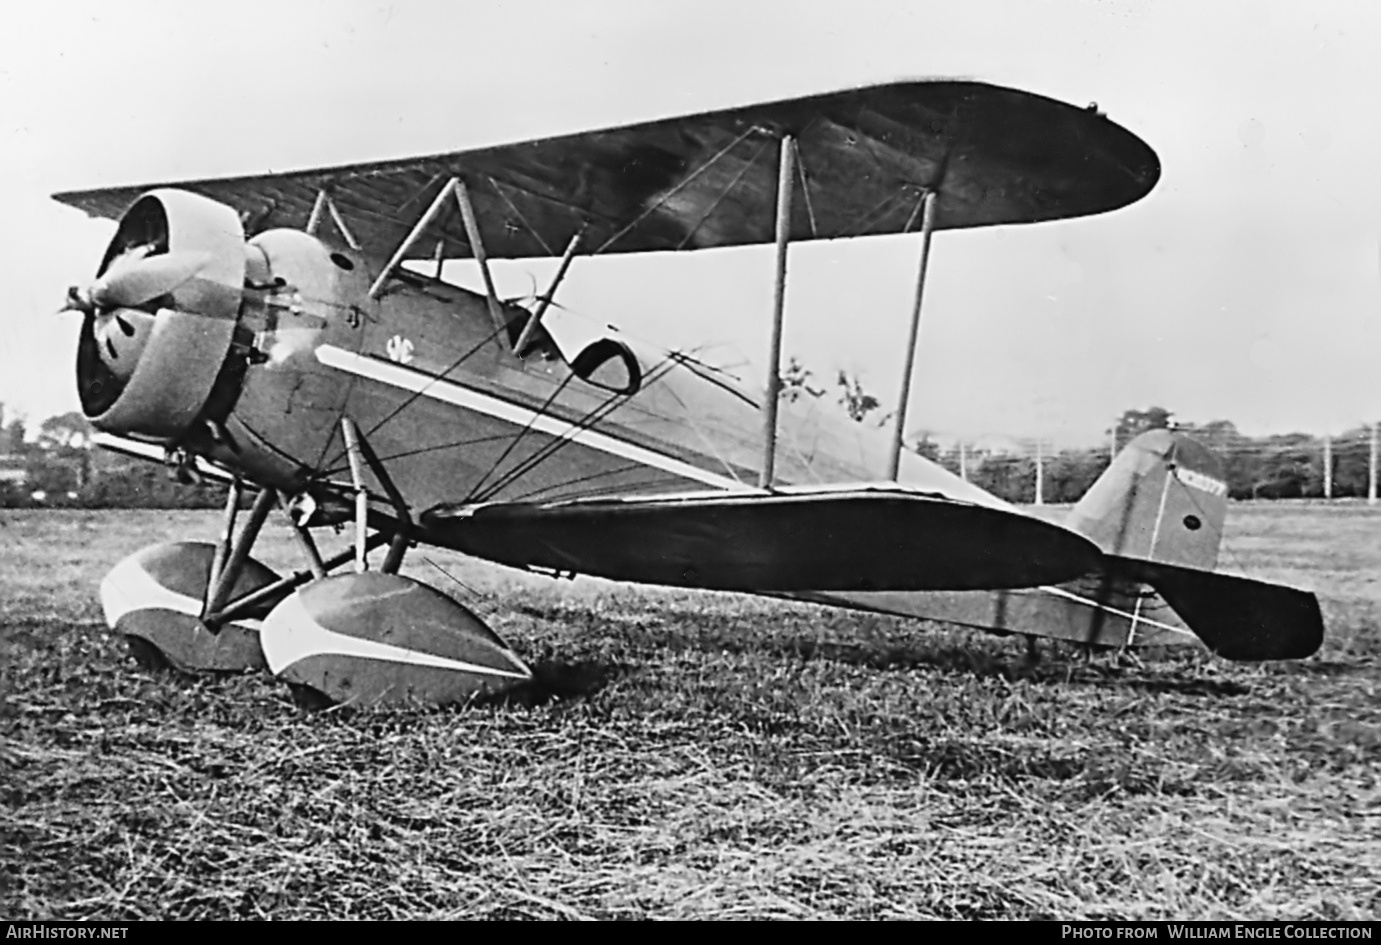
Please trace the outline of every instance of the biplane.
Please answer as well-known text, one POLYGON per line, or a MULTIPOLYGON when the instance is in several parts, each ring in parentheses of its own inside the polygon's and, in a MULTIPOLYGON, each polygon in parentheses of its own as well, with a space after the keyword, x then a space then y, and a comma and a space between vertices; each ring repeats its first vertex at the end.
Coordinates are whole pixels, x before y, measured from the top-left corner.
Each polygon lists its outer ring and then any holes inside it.
POLYGON ((894 83, 477 150, 281 174, 63 193, 54 199, 119 223, 91 285, 70 289, 67 307, 83 313, 76 368, 82 410, 114 449, 160 456, 183 475, 215 475, 229 484, 220 541, 159 543, 118 563, 101 583, 106 618, 142 661, 201 672, 267 668, 311 698, 354 703, 463 700, 521 685, 532 675, 519 655, 459 602, 398 571, 409 549, 421 542, 541 573, 778 596, 1112 646, 1201 640, 1222 657, 1246 660, 1302 658, 1320 646, 1319 604, 1306 592, 1213 572, 1225 504, 1221 473, 1205 450, 1175 433, 1152 434, 1127 448, 1065 523, 1046 521, 1005 503, 903 447, 931 236, 939 230, 1057 220, 1112 211, 1146 196, 1161 173, 1153 149, 1099 111, 976 81, 894 83), (787 401, 779 386, 788 248, 793 242, 915 233, 919 259, 902 382, 891 435, 787 401), (661 349, 570 312, 555 300, 568 269, 597 254, 687 251, 775 243, 775 284, 765 390, 751 391, 692 351, 661 349), (558 259, 550 287, 526 302, 498 297, 490 259, 558 259), (280 516, 297 538, 303 567, 281 576, 252 557, 268 516, 280 516), (445 260, 475 261, 484 290, 470 291, 442 278, 445 260), (323 527, 349 530, 349 547, 327 555, 315 537, 323 527))

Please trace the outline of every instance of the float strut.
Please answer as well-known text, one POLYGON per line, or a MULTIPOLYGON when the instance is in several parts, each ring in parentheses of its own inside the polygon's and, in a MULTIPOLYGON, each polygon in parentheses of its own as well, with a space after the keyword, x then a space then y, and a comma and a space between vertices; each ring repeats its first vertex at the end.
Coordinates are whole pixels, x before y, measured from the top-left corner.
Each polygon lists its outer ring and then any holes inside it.
MULTIPOLYGON (((204 620, 221 624, 240 618, 260 604, 283 592, 293 590, 308 583, 317 577, 313 570, 303 570, 258 589, 230 603, 218 612, 208 614, 204 620)), ((352 547, 323 562, 323 569, 328 571, 349 562, 356 552, 352 547)), ((384 535, 377 533, 370 538, 367 544, 370 550, 383 544, 386 539, 384 535)))
POLYGON ((209 606, 211 592, 217 585, 229 555, 242 491, 240 479, 236 477, 230 481, 223 519, 223 528, 213 558, 208 576, 204 606, 209 606))
POLYGON ((382 566, 383 573, 396 573, 411 542, 412 519, 404 499, 366 438, 359 434, 354 422, 348 418, 342 418, 342 426, 353 482, 356 492, 356 571, 368 570, 365 555, 367 549, 368 495, 364 479, 364 468, 367 464, 388 496, 399 526, 392 534, 389 551, 382 566))
POLYGON ((366 437, 358 436, 359 450, 364 460, 382 486, 393 507, 399 526, 393 534, 388 552, 381 567, 382 573, 395 574, 401 565, 405 552, 411 546, 412 519, 404 499, 366 437))
POLYGON ((257 496, 244 526, 229 555, 225 565, 218 575, 214 588, 209 595, 203 614, 212 614, 219 610, 229 596, 267 516, 277 497, 276 490, 264 487, 257 496))

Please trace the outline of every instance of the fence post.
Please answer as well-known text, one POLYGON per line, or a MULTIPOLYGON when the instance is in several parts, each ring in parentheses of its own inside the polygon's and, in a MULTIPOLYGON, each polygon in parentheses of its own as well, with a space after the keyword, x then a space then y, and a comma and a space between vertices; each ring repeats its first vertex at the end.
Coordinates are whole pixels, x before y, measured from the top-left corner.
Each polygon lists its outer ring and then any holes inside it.
POLYGON ((1375 505, 1377 501, 1378 467, 1378 422, 1374 420, 1371 427, 1369 465, 1368 504, 1375 505))
POLYGON ((1323 441, 1323 491, 1325 500, 1331 500, 1332 496, 1333 464, 1332 445, 1331 434, 1325 434, 1323 441))

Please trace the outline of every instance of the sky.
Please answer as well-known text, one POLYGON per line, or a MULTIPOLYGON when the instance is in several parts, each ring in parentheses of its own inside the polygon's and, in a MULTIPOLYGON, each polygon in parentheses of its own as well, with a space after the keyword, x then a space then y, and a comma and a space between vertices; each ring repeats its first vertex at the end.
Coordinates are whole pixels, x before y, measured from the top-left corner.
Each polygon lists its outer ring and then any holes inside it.
MULTIPOLYGON (((1158 151, 1163 177, 1146 199, 1110 214, 1067 221, 936 234, 931 260, 909 426, 943 437, 1097 440, 1123 409, 1159 405, 1194 423, 1226 417, 1247 433, 1341 432, 1381 416, 1381 55, 1381 6, 1368 2, 1036 0, 643 3, 606 0, 457 3, 288 0, 211 3, 108 1, 5 5, 0 23, 0 314, 9 331, 0 351, 0 403, 35 420, 77 407, 73 369, 77 315, 56 313, 67 286, 90 279, 114 226, 49 200, 56 190, 293 170, 484 146, 905 78, 958 76, 1018 87, 1083 106, 1091 101, 1158 151)), ((773 274, 771 247, 578 260, 557 300, 643 338, 679 346, 724 342, 718 356, 758 378, 767 352, 773 274)), ((843 368, 888 403, 897 397, 920 238, 911 235, 796 245, 790 252, 785 349, 828 383, 843 368)), ((520 296, 546 283, 551 263, 523 261, 498 266, 499 293, 520 296)), ((449 274, 479 284, 460 266, 449 274)))

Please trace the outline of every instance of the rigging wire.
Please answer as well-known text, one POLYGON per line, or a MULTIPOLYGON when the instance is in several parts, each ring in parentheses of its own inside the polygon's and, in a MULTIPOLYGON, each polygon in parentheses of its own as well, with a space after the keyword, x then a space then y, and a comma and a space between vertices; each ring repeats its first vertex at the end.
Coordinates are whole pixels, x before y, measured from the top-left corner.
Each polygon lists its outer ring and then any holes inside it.
POLYGON ((428 564, 465 591, 469 596, 475 610, 482 612, 478 614, 486 623, 497 613, 498 608, 490 596, 486 596, 475 588, 460 579, 433 559, 431 556, 423 554, 419 556, 428 564))
POLYGON ((434 383, 439 382, 496 339, 501 333, 506 331, 506 326, 500 328, 496 328, 470 349, 462 354, 442 372, 429 378, 428 382, 407 397, 396 407, 365 432, 366 437, 371 436, 396 417, 400 413, 421 398, 434 383))
POLYGON ((510 441, 506 447, 483 474, 474 483, 462 502, 469 503, 478 495, 486 479, 497 471, 501 465, 530 432, 539 417, 548 416, 547 412, 560 394, 566 389, 575 374, 569 373, 548 395, 539 409, 533 412, 531 417, 518 433, 510 441))
MULTIPOLYGON (((629 394, 615 394, 574 423, 569 431, 550 440, 528 459, 520 463, 494 483, 485 493, 473 496, 476 501, 487 501, 504 488, 545 462, 566 446, 575 441, 574 436, 591 428, 628 400, 629 394)), ((645 389, 672 369, 671 359, 664 359, 652 367, 647 374, 641 389, 645 389)))

